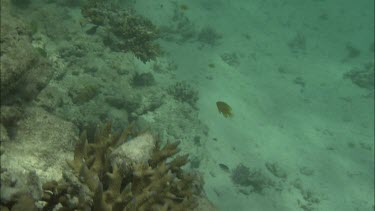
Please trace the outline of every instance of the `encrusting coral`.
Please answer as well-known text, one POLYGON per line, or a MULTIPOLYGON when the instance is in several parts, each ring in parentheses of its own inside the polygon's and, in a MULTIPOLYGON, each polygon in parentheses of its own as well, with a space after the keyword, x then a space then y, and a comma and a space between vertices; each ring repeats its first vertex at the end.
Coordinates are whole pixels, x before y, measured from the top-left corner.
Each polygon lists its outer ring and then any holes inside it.
POLYGON ((109 154, 117 147, 127 141, 132 129, 131 125, 120 134, 111 134, 111 124, 104 125, 104 127, 97 129, 93 142, 89 144, 85 131, 81 135, 78 143, 76 146, 73 160, 67 162, 73 173, 65 172, 62 180, 58 182, 54 181, 47 182, 43 186, 44 193, 42 199, 46 204, 42 210, 52 210, 61 207, 59 210, 97 210, 103 211, 120 210, 193 210, 197 205, 196 198, 200 192, 195 188, 196 175, 191 173, 187 173, 180 168, 188 162, 188 155, 178 156, 172 159, 171 158, 179 152, 178 143, 167 143, 162 149, 159 142, 157 141, 149 160, 143 163, 124 163, 121 165, 117 164, 109 159, 109 154))

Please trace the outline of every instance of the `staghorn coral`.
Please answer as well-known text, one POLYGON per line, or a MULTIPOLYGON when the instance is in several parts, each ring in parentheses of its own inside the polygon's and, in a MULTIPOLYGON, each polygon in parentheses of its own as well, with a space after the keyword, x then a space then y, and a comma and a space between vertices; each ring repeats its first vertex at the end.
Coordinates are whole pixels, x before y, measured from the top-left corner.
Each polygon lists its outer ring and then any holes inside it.
POLYGON ((111 125, 107 123, 104 127, 97 129, 93 142, 88 142, 85 131, 81 135, 74 152, 74 159, 67 162, 72 171, 64 173, 64 179, 58 182, 54 181, 48 182, 43 185, 44 194, 42 198, 47 204, 42 210, 51 210, 59 206, 63 209, 76 210, 99 210, 103 211, 116 210, 192 210, 198 205, 195 196, 199 194, 199 191, 195 189, 194 183, 196 180, 196 175, 185 172, 180 168, 188 162, 188 155, 178 156, 167 163, 167 160, 179 152, 178 143, 167 143, 162 149, 159 142, 156 143, 151 156, 147 162, 122 163, 124 164, 113 163, 108 155, 116 148, 126 142, 132 130, 131 126, 129 127, 120 134, 111 134, 111 125))

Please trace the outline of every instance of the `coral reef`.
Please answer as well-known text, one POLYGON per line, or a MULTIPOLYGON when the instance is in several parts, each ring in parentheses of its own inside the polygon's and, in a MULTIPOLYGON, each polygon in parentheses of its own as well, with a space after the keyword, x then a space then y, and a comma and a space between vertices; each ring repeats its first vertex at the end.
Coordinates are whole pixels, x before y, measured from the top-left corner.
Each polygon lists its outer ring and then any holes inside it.
MULTIPOLYGON (((140 115, 157 109, 163 102, 163 98, 166 94, 161 87, 153 81, 149 74, 139 74, 139 72, 148 72, 135 66, 130 62, 117 62, 113 64, 113 61, 118 61, 117 55, 121 55, 125 59, 123 53, 115 54, 116 58, 111 53, 102 57, 99 62, 86 65, 82 68, 82 64, 78 63, 73 63, 69 65, 68 72, 62 79, 56 79, 39 94, 36 100, 37 105, 41 106, 47 110, 60 117, 72 122, 82 130, 87 126, 90 128, 95 128, 97 122, 111 120, 115 130, 120 130, 122 126, 135 119, 140 115), (112 66, 120 66, 130 73, 120 78, 115 67, 112 70, 112 66), (87 68, 96 69, 95 72, 86 72, 87 68), (72 72, 77 70, 78 74, 72 72), (139 77, 134 77, 138 73, 139 77)), ((88 55, 78 59, 73 59, 84 63, 92 57, 88 55)), ((125 56, 132 57, 131 61, 140 62, 129 53, 125 56)))
POLYGON ((113 51, 133 52, 135 56, 143 62, 146 62, 154 59, 162 53, 159 45, 153 42, 159 37, 159 33, 156 27, 152 23, 151 21, 141 16, 133 14, 129 11, 125 11, 115 7, 112 4, 102 0, 89 0, 86 4, 81 7, 82 15, 92 24, 104 27, 107 33, 103 39, 104 43, 110 47, 113 51))
POLYGON ((138 87, 146 86, 150 86, 155 84, 155 79, 152 73, 148 72, 149 73, 135 73, 135 74, 132 79, 132 85, 138 87))
POLYGON ((36 105, 40 106, 46 110, 50 112, 54 112, 57 109, 61 107, 64 103, 64 97, 66 97, 66 93, 62 91, 58 87, 50 85, 48 86, 42 90, 35 100, 36 105))
POLYGON ((190 84, 185 81, 181 81, 183 82, 178 82, 168 87, 167 92, 171 95, 177 100, 183 102, 185 102, 189 104, 194 108, 196 108, 196 102, 197 102, 199 98, 198 95, 198 91, 193 88, 190 84))
POLYGON ((85 210, 89 209, 98 210, 190 210, 197 206, 194 194, 199 194, 199 190, 195 190, 193 186, 196 175, 185 172, 180 168, 188 162, 187 155, 182 156, 178 156, 168 162, 165 161, 178 153, 178 143, 168 143, 162 148, 160 148, 160 143, 156 141, 156 145, 148 162, 138 162, 118 164, 110 162, 108 155, 112 149, 126 142, 131 131, 131 126, 120 134, 111 134, 111 125, 108 124, 97 130, 93 143, 88 143, 85 132, 82 133, 74 153, 74 160, 68 162, 76 178, 68 178, 64 177, 64 180, 58 182, 54 181, 48 182, 43 185, 44 193, 42 199, 47 202, 46 207, 52 208, 60 204, 63 208, 85 210))
POLYGON ((44 58, 38 52, 31 44, 31 31, 23 21, 18 18, 11 15, 8 1, 2 0, 1 3, 1 28, 0 32, 1 38, 1 54, 0 58, 1 64, 0 73, 1 87, 1 104, 13 105, 15 101, 25 100, 28 101, 34 98, 46 85, 52 77, 52 68, 48 61, 44 58))
MULTIPOLYGON (((195 187, 200 187, 199 178, 192 174, 184 173, 178 166, 188 161, 186 156, 176 157, 174 162, 173 156, 167 158, 156 148, 147 152, 151 155, 147 160, 135 162, 119 155, 135 153, 131 144, 137 142, 137 138, 146 138, 142 135, 119 146, 110 146, 108 159, 119 161, 111 164, 108 172, 99 171, 98 175, 103 187, 101 195, 97 185, 95 192, 71 169, 65 170, 66 160, 73 156, 73 142, 78 130, 87 129, 88 149, 88 156, 93 154, 91 145, 95 135, 96 122, 112 119, 115 130, 131 121, 143 116, 151 123, 152 131, 159 131, 165 141, 166 134, 171 141, 177 138, 183 142, 180 146, 186 152, 193 152, 188 146, 192 136, 199 134, 202 138, 201 130, 202 126, 196 118, 197 112, 189 104, 177 102, 162 89, 161 85, 155 84, 151 74, 136 74, 149 71, 150 65, 143 65, 132 53, 133 49, 127 49, 116 52, 106 47, 102 39, 113 35, 120 39, 122 31, 131 32, 127 29, 116 29, 121 23, 108 19, 101 24, 88 23, 87 27, 97 26, 97 30, 90 35, 80 28, 78 23, 80 16, 72 16, 68 8, 59 6, 64 2, 56 0, 47 2, 32 2, 29 9, 24 10, 14 9, 21 12, 17 17, 5 16, 8 9, 4 12, 2 3, 2 42, 6 43, 9 37, 11 46, 2 45, 2 59, 13 59, 16 76, 5 81, 15 87, 9 86, 0 87, 4 96, 1 107, 1 123, 2 164, 2 178, 10 178, 1 182, 2 191, 12 190, 6 202, 1 199, 1 205, 10 209, 33 210, 36 204, 39 210, 60 209, 64 205, 71 207, 80 206, 75 202, 87 202, 88 206, 103 210, 101 206, 92 202, 101 197, 108 199, 110 179, 107 174, 116 174, 114 168, 121 174, 123 186, 128 187, 136 198, 131 200, 142 204, 142 188, 131 190, 136 184, 156 189, 163 185, 168 186, 154 199, 157 207, 163 202, 172 209, 184 206, 190 203, 189 190, 195 195, 195 187), (146 165, 152 154, 157 154, 158 162, 151 162, 150 168, 155 174, 138 177, 133 172, 149 171, 146 165), (29 194, 34 190, 42 194, 41 184, 44 184, 45 195, 53 192, 52 199, 42 202, 37 194, 29 194), (35 170, 40 182, 27 172, 35 170), (36 186, 24 183, 29 176, 36 186), (29 100, 30 104, 26 105, 15 98, 29 100), (114 156, 114 152, 121 148, 125 149, 118 154, 120 158, 114 156), (8 28, 13 30, 8 37, 3 35, 8 28), (160 184, 151 183, 149 179, 160 179, 160 184), (161 109, 166 97, 170 103, 161 109), (53 71, 52 81, 45 87, 51 75, 53 71), (29 29, 26 24, 34 20, 29 29), (124 169, 121 160, 126 160, 124 169), (189 178, 194 178, 193 182, 189 184, 189 178), (50 67, 48 60, 55 66, 50 67), (14 54, 20 57, 11 58, 14 54), (5 22, 14 20, 9 24, 5 22), (14 101, 9 100, 14 97, 14 101)), ((144 39, 148 39, 147 22, 142 22, 142 18, 132 18, 127 16, 136 16, 129 12, 116 14, 109 10, 99 10, 108 13, 106 17, 118 16, 118 22, 123 16, 133 25, 144 24, 145 28, 132 26, 135 34, 142 35, 144 39)), ((158 70, 172 72, 177 66, 171 62, 165 66, 160 66, 158 70)), ((145 60, 151 57, 147 53, 139 52, 145 60)), ((91 167, 91 163, 87 163, 87 168, 91 167)), ((9 67, 2 66, 2 70, 9 67)), ((138 41, 143 44, 143 39, 138 41)), ((120 188, 126 192, 124 187, 120 188)))
MULTIPOLYGON (((2 163, 6 165, 1 167, 1 198, 0 205, 2 210, 99 210, 103 211, 112 210, 216 210, 206 198, 202 188, 203 182, 197 173, 184 171, 181 167, 188 163, 188 155, 177 155, 179 151, 178 147, 179 143, 167 143, 162 147, 160 141, 155 139, 150 133, 142 133, 136 136, 132 124, 121 133, 112 133, 111 123, 96 129, 93 139, 87 138, 87 132, 82 132, 76 146, 73 159, 65 160, 67 165, 48 163, 34 166, 33 170, 24 165, 36 162, 52 162, 48 156, 41 156, 38 161, 33 158, 28 158, 31 162, 25 160, 21 161, 16 156, 10 161, 13 144, 7 145, 7 152, 1 154, 2 163), (47 167, 42 166, 53 164, 50 168, 57 168, 59 172, 63 172, 62 177, 57 175, 57 171, 49 176, 40 171, 47 167)), ((58 122, 54 123, 50 116, 46 120, 54 125, 49 130, 51 134, 41 134, 36 129, 36 134, 31 136, 33 140, 41 140, 35 136, 58 139, 63 136, 53 134, 54 128, 58 122)), ((56 147, 40 150, 40 144, 47 145, 41 142, 33 144, 33 152, 25 151, 21 157, 43 153, 51 153, 56 147)), ((19 147, 26 147, 30 140, 26 142, 18 142, 19 147)), ((30 121, 36 117, 32 115, 25 123, 30 126, 30 121)), ((67 158, 72 156, 60 155, 55 152, 56 156, 67 158)), ((36 110, 34 115, 41 112, 40 108, 36 110)), ((53 140, 55 146, 59 140, 53 140)), ((40 118, 45 119, 46 113, 40 118)), ((67 141, 72 138, 64 137, 67 141)))
MULTIPOLYGON (((26 194, 21 194, 18 198, 17 202, 13 205, 10 207, 12 207, 11 210, 14 211, 22 211, 26 210, 31 211, 37 211, 39 210, 35 204, 34 200, 33 199, 30 195, 26 194)), ((6 206, 0 205, 0 210, 3 211, 9 211, 9 208, 6 206)))
POLYGON ((55 3, 62 6, 71 7, 75 7, 80 6, 82 5, 84 1, 82 0, 54 0, 57 2, 55 3))
MULTIPOLYGON (((15 176, 12 172, 8 172, 6 168, 1 174, 1 206, 8 207, 12 207, 12 210, 16 210, 14 206, 29 205, 31 200, 34 205, 35 198, 41 198, 41 186, 40 181, 35 171, 31 171, 23 175, 19 175, 15 176), (26 202, 24 197, 27 197, 28 200, 26 202)), ((28 209, 22 209, 25 210, 30 210, 28 209)))
POLYGON ((87 102, 94 98, 99 92, 98 93, 99 88, 98 85, 94 84, 86 84, 84 85, 72 87, 69 91, 69 96, 72 98, 72 102, 75 104, 82 104, 87 102))

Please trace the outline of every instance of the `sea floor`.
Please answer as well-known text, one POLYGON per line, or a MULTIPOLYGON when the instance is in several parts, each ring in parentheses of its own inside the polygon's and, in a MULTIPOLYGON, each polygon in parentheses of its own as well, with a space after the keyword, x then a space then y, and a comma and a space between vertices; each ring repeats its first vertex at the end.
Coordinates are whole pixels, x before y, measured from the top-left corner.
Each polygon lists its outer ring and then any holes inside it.
MULTIPOLYGON (((200 94, 195 109, 190 110, 172 101, 163 109, 145 114, 144 118, 163 128, 167 137, 196 137, 195 132, 200 133, 200 145, 192 141, 181 144, 189 154, 200 161, 195 168, 202 173, 205 181, 204 189, 208 197, 219 210, 254 210, 271 211, 312 210, 333 211, 374 210, 374 91, 359 87, 344 75, 352 70, 373 64, 373 2, 368 0, 355 4, 349 1, 328 0, 300 1, 294 0, 272 1, 204 1, 137 1, 132 3, 138 13, 148 17, 159 27, 170 27, 169 38, 158 40, 165 54, 155 62, 143 63, 139 61, 135 62, 122 54, 105 49, 102 57, 86 56, 76 62, 95 64, 106 69, 109 63, 121 65, 132 63, 132 68, 148 71, 155 71, 155 63, 174 67, 154 74, 159 87, 165 87, 178 81, 186 81, 200 94), (218 112, 216 101, 224 101, 232 107, 233 117, 226 118, 218 112), (182 115, 169 113, 191 113, 192 123, 182 115), (236 176, 242 166, 245 174, 236 176), (201 124, 204 129, 204 136, 199 132, 201 124), (245 184, 239 182, 241 175, 245 184)), ((41 9, 35 16, 63 8, 65 12, 59 11, 57 21, 65 15, 64 25, 73 41, 82 40, 79 34, 83 32, 78 22, 82 19, 79 8, 50 4, 41 9)), ((67 68, 55 50, 66 44, 68 40, 53 38, 39 33, 33 45, 42 45, 60 68, 67 68)), ((78 82, 70 69, 66 80, 52 82, 47 86, 62 89, 78 82)), ((121 80, 99 70, 95 77, 99 84, 104 84, 100 77, 106 78, 108 83, 121 80)), ((92 52, 100 51, 100 45, 95 46, 96 35, 92 35, 92 52)), ((115 110, 110 115, 119 117, 123 112, 115 110)), ((121 85, 112 85, 116 92, 121 92, 121 85)), ((19 16, 26 17, 27 11, 19 16)))

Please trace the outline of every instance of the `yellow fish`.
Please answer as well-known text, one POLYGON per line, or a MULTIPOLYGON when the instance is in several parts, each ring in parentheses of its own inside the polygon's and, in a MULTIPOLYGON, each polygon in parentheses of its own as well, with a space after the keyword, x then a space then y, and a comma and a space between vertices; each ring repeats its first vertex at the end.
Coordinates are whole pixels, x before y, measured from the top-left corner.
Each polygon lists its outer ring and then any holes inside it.
POLYGON ((231 117, 233 116, 232 109, 227 103, 220 101, 216 102, 216 103, 219 113, 224 114, 222 115, 226 118, 231 117))

